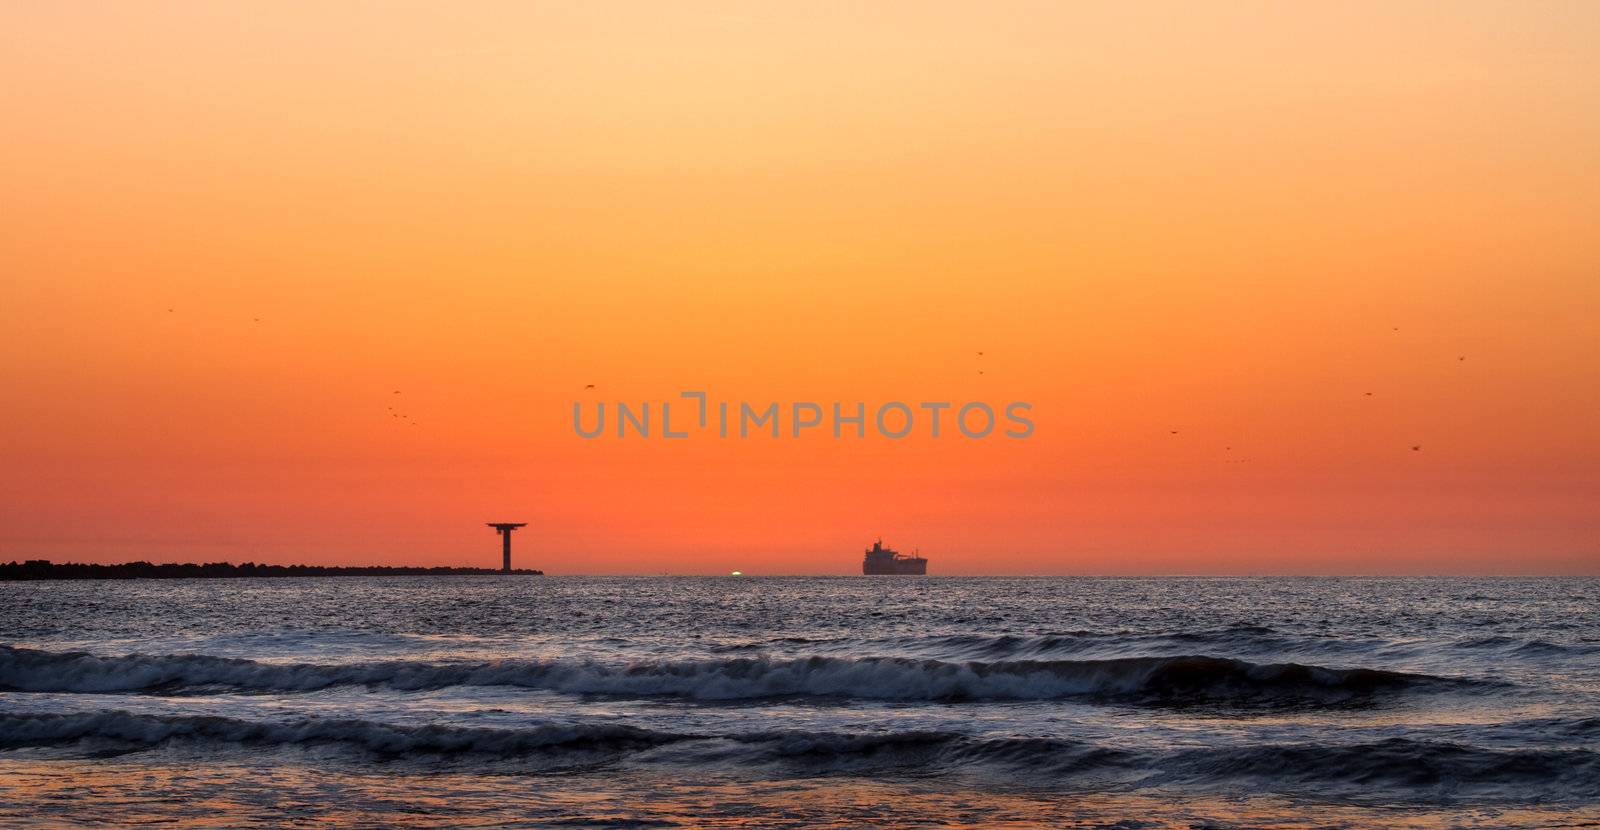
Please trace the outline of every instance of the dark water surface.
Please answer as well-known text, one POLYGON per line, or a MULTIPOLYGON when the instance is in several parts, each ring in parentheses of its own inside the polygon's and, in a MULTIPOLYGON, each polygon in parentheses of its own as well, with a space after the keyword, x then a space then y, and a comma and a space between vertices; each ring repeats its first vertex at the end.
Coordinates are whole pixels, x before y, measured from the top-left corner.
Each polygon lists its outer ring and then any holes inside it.
POLYGON ((17 583, 0 585, 0 827, 148 825, 270 827, 337 823, 371 827, 1026 826, 1178 827, 1571 826, 1600 822, 1600 579, 586 578, 416 577, 17 583))

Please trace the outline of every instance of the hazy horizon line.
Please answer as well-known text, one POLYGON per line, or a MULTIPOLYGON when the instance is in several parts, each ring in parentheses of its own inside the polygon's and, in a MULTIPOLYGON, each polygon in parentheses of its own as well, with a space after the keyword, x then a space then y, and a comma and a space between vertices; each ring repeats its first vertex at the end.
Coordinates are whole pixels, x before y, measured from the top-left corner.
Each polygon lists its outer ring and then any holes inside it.
MULTIPOLYGON (((1101 579, 1246 579, 1254 578, 1297 579, 1383 579, 1408 578, 1497 579, 1600 579, 1600 570, 1567 572, 1534 571, 1528 572, 1216 572, 1006 572, 984 573, 962 572, 915 575, 866 575, 854 572, 810 573, 737 573, 715 572, 653 573, 633 571, 552 572, 545 568, 527 567, 517 570, 539 570, 543 578, 691 578, 744 579, 818 578, 837 579, 878 577, 894 581, 914 582, 920 579, 1035 579, 1058 578, 1101 579)), ((283 568, 300 567, 324 569, 394 568, 478 568, 486 573, 443 575, 453 577, 495 577, 503 575, 495 568, 466 565, 336 565, 301 563, 282 564, 253 561, 249 564, 283 568)), ((131 560, 123 562, 93 562, 43 560, 57 566, 83 565, 113 567, 143 562, 153 565, 193 566, 235 564, 231 562, 155 562, 148 560, 131 560)), ((362 578, 356 575, 311 574, 303 577, 281 576, 270 578, 362 578)), ((425 577, 429 574, 373 574, 372 578, 425 577)), ((0 564, 21 563, 31 560, 0 560, 0 564)))

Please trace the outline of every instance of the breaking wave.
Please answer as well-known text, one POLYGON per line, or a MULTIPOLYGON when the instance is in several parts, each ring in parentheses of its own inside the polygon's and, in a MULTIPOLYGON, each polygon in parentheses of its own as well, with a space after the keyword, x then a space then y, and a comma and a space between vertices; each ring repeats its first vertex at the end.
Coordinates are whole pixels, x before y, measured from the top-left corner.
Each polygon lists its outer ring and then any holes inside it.
POLYGON ((1531 799, 1592 799, 1600 795, 1600 753, 1584 748, 1531 748, 1496 750, 1456 743, 1395 738, 1376 742, 1333 746, 1310 744, 1259 746, 1227 750, 1190 750, 1171 757, 1171 772, 1162 777, 1168 782, 1211 784, 1222 781, 1245 782, 1267 789, 1328 791, 1359 798, 1385 793, 1427 793, 1444 800, 1468 793, 1476 798, 1531 799))
POLYGON ((1042 659, 1090 656, 1106 658, 1130 655, 1178 655, 1200 651, 1236 654, 1277 653, 1309 653, 1356 654, 1378 652, 1386 644, 1379 640, 1355 640, 1283 633, 1262 625, 1238 625, 1219 628, 1170 632, 1099 631, 1079 630, 1030 635, 1018 634, 957 634, 933 636, 895 636, 864 640, 848 637, 822 638, 788 637, 719 643, 709 649, 715 653, 752 653, 770 650, 781 651, 801 645, 818 653, 846 652, 869 646, 881 653, 965 659, 1042 659))
POLYGON ((284 722, 249 721, 217 716, 165 716, 106 711, 90 713, 56 714, 0 714, 0 748, 59 745, 85 741, 119 743, 135 749, 183 739, 247 745, 294 745, 341 744, 383 755, 424 754, 478 754, 511 755, 564 750, 639 749, 681 739, 678 735, 650 731, 622 724, 543 724, 514 730, 474 728, 437 725, 407 726, 352 719, 308 718, 284 722))
POLYGON ((354 719, 310 719, 264 722, 208 716, 150 715, 110 711, 78 714, 0 714, 0 751, 29 747, 63 747, 96 753, 136 751, 169 744, 217 747, 336 747, 379 759, 406 760, 539 757, 592 763, 625 758, 646 762, 744 769, 763 764, 795 767, 805 774, 905 767, 926 770, 1001 768, 1007 775, 1044 776, 1056 783, 1103 784, 1109 779, 1133 785, 1207 785, 1242 782, 1269 791, 1312 791, 1358 799, 1397 793, 1438 797, 1591 799, 1600 796, 1600 753, 1584 748, 1490 749, 1454 743, 1399 738, 1354 744, 1295 743, 1134 752, 1064 738, 976 736, 937 731, 840 733, 793 730, 719 735, 667 733, 613 723, 544 723, 515 728, 489 728, 437 725, 409 726, 354 719))
POLYGON ((1193 702, 1332 700, 1383 693, 1472 688, 1487 682, 1364 668, 1330 668, 1292 663, 1261 664, 1212 656, 1172 656, 1085 660, 1011 660, 958 662, 900 657, 813 657, 782 659, 759 657, 610 663, 574 660, 538 661, 514 660, 467 662, 382 661, 341 664, 269 663, 204 655, 114 656, 0 647, 0 689, 30 692, 123 693, 199 693, 219 689, 274 692, 315 690, 341 686, 383 686, 403 690, 422 690, 461 686, 510 686, 573 694, 727 701, 798 696, 897 701, 1034 700, 1087 697, 1193 702))

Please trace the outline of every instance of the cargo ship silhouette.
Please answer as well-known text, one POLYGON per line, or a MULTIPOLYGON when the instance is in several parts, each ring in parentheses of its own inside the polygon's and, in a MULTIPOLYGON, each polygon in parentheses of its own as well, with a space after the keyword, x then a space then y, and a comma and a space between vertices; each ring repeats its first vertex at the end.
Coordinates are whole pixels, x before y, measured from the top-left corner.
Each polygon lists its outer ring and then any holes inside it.
POLYGON ((917 555, 906 556, 884 546, 880 538, 872 547, 864 552, 863 575, 925 575, 928 559, 917 555))

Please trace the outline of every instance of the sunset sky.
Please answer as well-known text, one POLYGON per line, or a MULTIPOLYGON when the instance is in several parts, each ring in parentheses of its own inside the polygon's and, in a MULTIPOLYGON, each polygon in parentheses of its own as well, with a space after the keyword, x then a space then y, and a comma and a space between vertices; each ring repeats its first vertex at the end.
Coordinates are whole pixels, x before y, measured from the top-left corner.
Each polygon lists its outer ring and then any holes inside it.
POLYGON ((1600 564, 1600 2, 1408 3, 1365 3, 321 3, 0 3, 0 559, 499 565, 491 521, 524 521, 516 564, 557 573, 850 573, 873 538, 930 556, 932 573, 1598 573, 1600 564), (831 438, 580 439, 572 428, 572 403, 658 402, 703 389, 716 401, 1031 402, 1031 438, 831 438))

